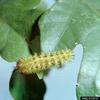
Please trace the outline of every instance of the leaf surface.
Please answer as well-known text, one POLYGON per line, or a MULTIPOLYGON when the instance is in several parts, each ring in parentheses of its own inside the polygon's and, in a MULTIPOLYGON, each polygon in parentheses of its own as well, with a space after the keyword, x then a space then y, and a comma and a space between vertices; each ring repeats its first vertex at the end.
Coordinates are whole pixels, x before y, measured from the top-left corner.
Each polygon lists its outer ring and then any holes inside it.
POLYGON ((75 44, 82 44, 84 49, 83 57, 80 70, 79 72, 78 81, 77 93, 78 99, 82 96, 93 96, 100 95, 100 91, 99 72, 98 70, 100 70, 99 66, 100 60, 100 44, 99 46, 100 40, 100 7, 97 5, 100 5, 100 1, 98 0, 95 1, 95 4, 93 0, 61 0, 60 2, 58 1, 48 12, 44 14, 40 20, 40 24, 39 22, 41 33, 41 40, 42 50, 45 52, 62 49, 68 48, 72 48, 72 50, 75 46, 75 44))

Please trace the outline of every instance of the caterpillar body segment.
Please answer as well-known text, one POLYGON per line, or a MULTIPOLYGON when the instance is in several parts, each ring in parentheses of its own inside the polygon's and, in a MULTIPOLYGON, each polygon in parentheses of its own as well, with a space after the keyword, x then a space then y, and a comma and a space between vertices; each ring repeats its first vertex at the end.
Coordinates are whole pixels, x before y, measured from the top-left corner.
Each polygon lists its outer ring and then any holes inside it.
POLYGON ((44 53, 39 54, 35 53, 35 54, 26 58, 21 59, 17 62, 17 66, 16 67, 19 71, 19 72, 27 74, 36 73, 49 69, 53 66, 52 65, 60 66, 65 63, 64 62, 64 61, 68 61, 72 59, 73 57, 73 52, 69 49, 65 50, 63 50, 54 52, 44 53))

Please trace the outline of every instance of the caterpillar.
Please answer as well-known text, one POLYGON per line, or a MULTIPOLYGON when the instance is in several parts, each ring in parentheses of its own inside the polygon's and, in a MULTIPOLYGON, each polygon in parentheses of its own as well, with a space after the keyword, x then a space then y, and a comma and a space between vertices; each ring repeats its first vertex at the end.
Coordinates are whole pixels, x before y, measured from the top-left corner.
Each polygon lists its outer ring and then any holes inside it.
POLYGON ((53 64, 54 65, 59 66, 63 64, 65 60, 67 61, 71 59, 72 59, 73 55, 73 52, 69 49, 65 50, 62 50, 54 52, 44 53, 39 54, 35 53, 33 54, 35 55, 29 56, 30 57, 20 59, 17 63, 16 67, 19 71, 19 72, 27 74, 36 73, 46 70, 51 68, 53 64))

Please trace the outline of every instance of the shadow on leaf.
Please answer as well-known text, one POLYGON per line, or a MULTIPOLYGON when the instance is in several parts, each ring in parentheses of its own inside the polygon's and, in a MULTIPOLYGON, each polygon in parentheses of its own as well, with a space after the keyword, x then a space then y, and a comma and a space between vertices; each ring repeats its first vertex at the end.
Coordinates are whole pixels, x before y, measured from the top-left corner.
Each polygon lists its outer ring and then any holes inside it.
POLYGON ((11 77, 9 85, 10 92, 14 99, 15 100, 43 100, 46 90, 46 86, 43 80, 39 80, 36 74, 26 75, 24 75, 20 73, 16 70, 14 70, 11 77))

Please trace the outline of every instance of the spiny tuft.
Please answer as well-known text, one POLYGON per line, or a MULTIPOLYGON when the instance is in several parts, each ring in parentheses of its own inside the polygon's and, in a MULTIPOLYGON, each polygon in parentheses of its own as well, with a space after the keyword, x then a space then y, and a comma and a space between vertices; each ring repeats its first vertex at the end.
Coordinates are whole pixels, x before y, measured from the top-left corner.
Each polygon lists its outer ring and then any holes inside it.
POLYGON ((45 53, 41 53, 41 54, 34 53, 34 55, 30 56, 29 57, 20 59, 17 63, 17 64, 16 68, 20 71, 19 72, 27 74, 36 73, 49 69, 53 66, 52 65, 60 66, 61 65, 65 62, 63 61, 68 61, 72 59, 73 58, 73 54, 72 50, 68 49, 66 50, 62 50, 54 52, 45 53))

